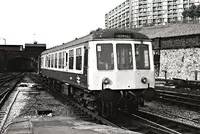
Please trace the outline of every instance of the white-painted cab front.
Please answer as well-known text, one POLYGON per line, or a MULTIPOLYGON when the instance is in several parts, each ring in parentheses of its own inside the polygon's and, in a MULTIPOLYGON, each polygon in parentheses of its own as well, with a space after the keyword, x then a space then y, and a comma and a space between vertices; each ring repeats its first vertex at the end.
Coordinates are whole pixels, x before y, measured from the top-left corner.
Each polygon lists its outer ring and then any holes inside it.
POLYGON ((136 69, 135 46, 133 45, 137 44, 141 44, 141 42, 137 41, 122 41, 114 40, 110 41, 106 40, 104 41, 93 41, 89 42, 88 59, 88 89, 91 90, 102 90, 102 82, 105 78, 109 78, 111 82, 107 85, 104 85, 104 88, 109 88, 113 90, 132 89, 141 89, 148 88, 148 86, 154 88, 155 81, 154 78, 154 67, 152 49, 151 42, 143 42, 143 43, 148 45, 149 47, 149 59, 150 69, 141 70, 136 69), (114 65, 114 69, 112 70, 98 70, 97 67, 97 48, 96 44, 97 44, 101 43, 112 43, 113 45, 114 65), (131 44, 132 48, 133 69, 121 70, 118 69, 117 60, 116 44, 118 43, 126 43, 131 44), (147 83, 142 83, 141 80, 142 76, 147 78, 147 83))

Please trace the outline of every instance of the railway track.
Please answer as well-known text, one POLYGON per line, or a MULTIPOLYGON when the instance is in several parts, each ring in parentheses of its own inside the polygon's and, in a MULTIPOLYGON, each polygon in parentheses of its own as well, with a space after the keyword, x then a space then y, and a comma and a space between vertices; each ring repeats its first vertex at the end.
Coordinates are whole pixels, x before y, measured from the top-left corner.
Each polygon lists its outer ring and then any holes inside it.
MULTIPOLYGON (((116 127, 118 127, 118 126, 111 122, 105 119, 100 116, 97 115, 93 112, 87 109, 81 105, 79 104, 71 98, 70 98, 65 95, 61 94, 61 93, 56 91, 56 89, 54 89, 46 85, 43 85, 44 88, 53 96, 58 100, 64 104, 68 107, 69 107, 70 111, 71 109, 73 113, 78 119, 82 119, 83 120, 92 122, 100 124, 108 125, 116 127)), ((38 81, 36 82, 41 83, 41 81, 39 77, 37 76, 29 75, 29 77, 35 81, 38 81)))
POLYGON ((143 115, 140 115, 139 112, 134 114, 126 113, 123 112, 121 115, 118 115, 119 118, 115 119, 111 119, 113 120, 111 121, 122 128, 129 130, 146 134, 152 133, 153 134, 182 134, 172 129, 165 126, 152 121, 147 118, 143 117, 143 115))
POLYGON ((6 80, 2 82, 0 88, 0 130, 2 130, 2 128, 3 128, 10 110, 12 103, 14 103, 13 101, 8 108, 8 111, 1 111, 4 104, 10 94, 14 89, 19 82, 24 76, 23 74, 16 74, 13 78, 13 75, 11 76, 7 79, 4 79, 6 80))
MULTIPOLYGON (((137 132, 146 133, 165 134, 179 134, 186 131, 179 129, 182 127, 178 128, 174 126, 177 126, 175 125, 172 127, 170 127, 170 124, 172 124, 173 120, 168 123, 167 124, 165 119, 162 119, 161 121, 161 117, 154 115, 154 116, 149 113, 143 111, 139 111, 135 114, 130 114, 126 113, 126 114, 123 112, 118 114, 117 118, 113 119, 106 119, 94 113, 94 112, 87 109, 72 99, 58 92, 51 88, 46 85, 43 85, 45 89, 46 89, 58 100, 69 107, 77 118, 80 119, 100 124, 108 125, 122 128, 126 130, 129 130, 137 132)), ((35 75, 29 75, 34 81, 41 82, 39 76, 35 75)), ((196 131, 200 129, 192 126, 187 126, 187 132, 191 132, 194 127, 196 131)), ((175 120, 173 124, 177 124, 176 123, 175 120)))
POLYGON ((197 109, 196 108, 200 109, 200 96, 198 95, 193 95, 184 93, 180 93, 169 91, 156 90, 156 93, 157 99, 162 101, 169 102, 175 104, 179 104, 193 108, 197 109))
POLYGON ((195 134, 200 132, 200 127, 193 126, 188 124, 182 123, 184 122, 179 122, 165 117, 157 115, 155 115, 146 111, 140 110, 139 110, 137 114, 137 116, 141 117, 156 123, 162 125, 160 126, 164 126, 169 129, 173 130, 172 133, 187 134, 195 134))
POLYGON ((9 81, 16 78, 18 76, 22 74, 19 73, 5 73, 3 76, 3 73, 1 77, 0 75, 0 86, 9 81))

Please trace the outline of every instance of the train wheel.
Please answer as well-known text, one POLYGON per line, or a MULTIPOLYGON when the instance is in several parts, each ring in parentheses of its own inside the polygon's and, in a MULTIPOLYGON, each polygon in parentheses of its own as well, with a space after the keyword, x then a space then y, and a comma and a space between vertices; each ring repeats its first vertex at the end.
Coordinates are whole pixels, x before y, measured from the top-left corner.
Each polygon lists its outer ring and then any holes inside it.
POLYGON ((80 105, 84 107, 88 106, 87 105, 86 100, 85 101, 84 99, 80 101, 80 105))
POLYGON ((102 101, 98 99, 99 100, 96 100, 95 104, 94 102, 94 107, 95 111, 94 111, 96 115, 102 116, 102 109, 103 111, 102 106, 103 102, 102 101))
POLYGON ((145 90, 144 90, 143 94, 144 98, 144 100, 148 101, 152 101, 155 100, 156 94, 156 92, 154 88, 149 88, 145 90))
POLYGON ((115 107, 114 102, 103 102, 102 105, 102 116, 106 118, 111 118, 115 116, 116 112, 116 105, 115 107))
POLYGON ((130 99, 128 105, 128 111, 131 113, 135 113, 138 109, 138 105, 139 105, 137 96, 133 93, 131 91, 130 93, 129 96, 130 94, 130 99))
POLYGON ((130 113, 134 113, 137 112, 138 108, 138 103, 137 102, 135 103, 129 103, 128 106, 128 110, 130 113))
POLYGON ((51 87, 52 83, 52 79, 50 78, 48 78, 48 86, 51 87))
POLYGON ((69 96, 73 98, 75 100, 76 100, 75 95, 75 88, 72 86, 70 86, 69 89, 69 96))
POLYGON ((142 108, 144 105, 144 98, 142 97, 140 98, 139 99, 139 104, 142 108))
POLYGON ((108 103, 102 101, 102 116, 106 118, 110 117, 109 116, 109 109, 108 105, 109 107, 108 103))
POLYGON ((116 104, 118 99, 119 94, 120 96, 119 92, 112 91, 112 90, 107 88, 107 89, 102 90, 99 95, 99 97, 102 103, 102 116, 103 116, 107 118, 109 118, 115 116, 115 114, 117 110, 116 104))

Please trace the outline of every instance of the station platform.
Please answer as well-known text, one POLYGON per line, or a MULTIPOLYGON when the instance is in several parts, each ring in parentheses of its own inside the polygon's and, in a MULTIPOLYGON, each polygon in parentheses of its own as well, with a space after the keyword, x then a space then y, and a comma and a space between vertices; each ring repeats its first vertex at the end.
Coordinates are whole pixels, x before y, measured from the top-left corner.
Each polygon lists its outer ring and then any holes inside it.
POLYGON ((47 117, 31 117, 15 118, 11 123, 7 125, 5 130, 4 130, 3 134, 139 134, 139 133, 110 126, 102 125, 84 121, 78 120, 72 117, 63 117, 57 116, 53 117, 49 117, 45 116, 47 117))
POLYGON ((9 112, 9 116, 2 130, 0 130, 0 134, 138 134, 138 133, 123 129, 105 125, 95 123, 82 120, 70 115, 70 110, 65 107, 62 107, 62 105, 44 90, 38 90, 38 85, 37 87, 38 83, 36 83, 26 76, 18 85, 11 96, 9 102, 14 102, 13 104, 9 103, 12 107, 9 112), (55 112, 44 115, 41 115, 36 112, 41 109, 49 109, 55 112), (40 94, 32 94, 40 91, 40 94), (55 104, 54 107, 48 104, 55 104))

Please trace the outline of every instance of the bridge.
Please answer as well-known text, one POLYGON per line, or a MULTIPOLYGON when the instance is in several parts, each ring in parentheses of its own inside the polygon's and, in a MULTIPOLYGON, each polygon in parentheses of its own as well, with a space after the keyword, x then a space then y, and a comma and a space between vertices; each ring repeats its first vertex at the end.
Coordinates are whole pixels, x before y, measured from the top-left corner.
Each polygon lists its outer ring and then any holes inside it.
POLYGON ((0 72, 11 71, 17 72, 20 71, 35 71, 35 73, 38 69, 38 60, 39 56, 42 51, 46 50, 46 44, 39 44, 36 42, 32 43, 29 43, 25 44, 25 48, 23 50, 23 45, 0 45, 0 72))

